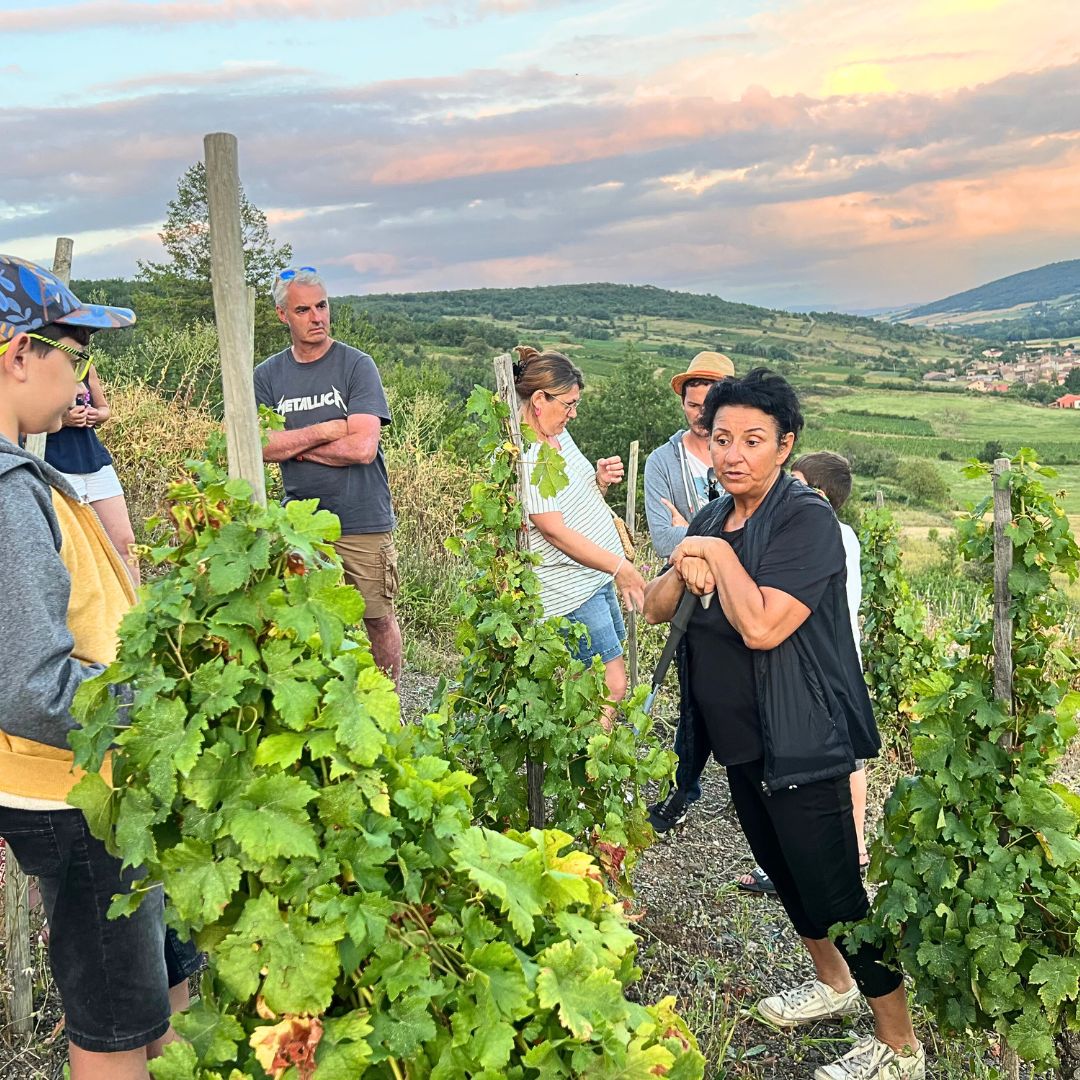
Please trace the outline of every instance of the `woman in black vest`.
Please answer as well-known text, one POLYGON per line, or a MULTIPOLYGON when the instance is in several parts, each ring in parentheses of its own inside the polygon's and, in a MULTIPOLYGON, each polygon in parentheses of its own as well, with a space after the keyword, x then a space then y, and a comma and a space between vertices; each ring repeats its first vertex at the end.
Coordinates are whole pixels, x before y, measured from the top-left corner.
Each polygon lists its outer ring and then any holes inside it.
POLYGON ((111 417, 111 412, 95 367, 91 365, 75 399, 75 403, 65 416, 61 430, 48 436, 46 443, 45 460, 65 475, 80 496, 94 508, 106 532, 123 559, 136 586, 140 583, 139 561, 130 552, 135 539, 123 490, 114 468, 111 456, 98 437, 95 429, 111 417))
POLYGON ((709 429, 713 467, 727 494, 698 512, 670 559, 671 569, 646 587, 645 618, 652 623, 669 621, 686 589, 698 595, 716 592, 720 603, 695 605, 685 640, 686 704, 697 737, 705 739, 727 772, 732 801, 757 863, 766 871, 815 965, 816 979, 760 1001, 759 1013, 772 1024, 787 1027, 857 1012, 864 994, 874 1014, 875 1031, 839 1061, 816 1069, 815 1080, 906 1080, 925 1076, 924 1053, 913 1032, 900 970, 884 966, 880 948, 828 937, 831 925, 861 921, 870 909, 861 876, 848 779, 857 759, 876 756, 880 744, 853 637, 847 605, 845 555, 838 523, 827 500, 783 472, 804 422, 796 393, 782 377, 762 368, 715 384, 706 398, 701 422, 709 429))

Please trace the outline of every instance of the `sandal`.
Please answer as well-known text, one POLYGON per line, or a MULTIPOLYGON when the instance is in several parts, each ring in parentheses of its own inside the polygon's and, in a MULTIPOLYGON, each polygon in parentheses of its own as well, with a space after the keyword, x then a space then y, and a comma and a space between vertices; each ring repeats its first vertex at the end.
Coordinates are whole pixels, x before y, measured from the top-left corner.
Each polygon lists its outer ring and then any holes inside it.
POLYGON ((776 889, 771 879, 759 866, 755 866, 749 873, 743 876, 751 880, 746 881, 741 878, 736 880, 736 884, 739 889, 750 893, 764 895, 776 895, 776 889))

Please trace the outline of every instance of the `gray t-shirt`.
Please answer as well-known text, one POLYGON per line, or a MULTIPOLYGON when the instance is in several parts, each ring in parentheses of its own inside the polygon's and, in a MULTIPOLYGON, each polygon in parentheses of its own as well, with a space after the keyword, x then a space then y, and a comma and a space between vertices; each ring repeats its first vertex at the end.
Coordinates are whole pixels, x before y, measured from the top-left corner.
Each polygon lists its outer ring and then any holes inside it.
MULTIPOLYGON (((385 427, 392 420, 377 367, 370 355, 336 341, 327 353, 315 362, 297 363, 289 347, 256 366, 254 373, 256 402, 274 409, 285 418, 286 431, 363 413, 377 416, 385 427)), ((343 536, 391 531, 396 526, 384 457, 380 446, 372 463, 338 467, 291 459, 281 463, 286 500, 318 498, 320 507, 338 515, 343 536)))

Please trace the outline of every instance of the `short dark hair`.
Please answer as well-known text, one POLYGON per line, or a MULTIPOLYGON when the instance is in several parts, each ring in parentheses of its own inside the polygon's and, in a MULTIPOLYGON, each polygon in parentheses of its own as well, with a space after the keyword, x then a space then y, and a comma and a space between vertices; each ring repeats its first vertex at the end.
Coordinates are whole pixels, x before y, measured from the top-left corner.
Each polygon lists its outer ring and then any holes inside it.
POLYGON ((688 389, 704 386, 711 386, 718 380, 710 378, 692 378, 687 380, 682 384, 680 393, 682 401, 685 401, 686 393, 688 389))
POLYGON ((778 442, 789 432, 794 434, 796 440, 804 425, 799 399, 793 387, 780 375, 765 367, 757 367, 741 377, 729 377, 715 382, 708 394, 702 411, 701 422, 711 432, 718 409, 729 406, 741 406, 757 408, 772 418, 777 430, 778 442))
MULTIPOLYGON (((79 326, 70 326, 60 323, 50 323, 36 329, 33 333, 50 341, 57 342, 65 337, 75 340, 81 348, 86 348, 89 344, 92 332, 91 328, 79 326)), ((40 355, 50 352, 51 348, 43 342, 30 338, 30 344, 31 350, 40 355)))
POLYGON ((821 490, 829 501, 834 511, 839 511, 849 497, 852 487, 852 473, 850 464, 846 458, 839 454, 828 451, 821 451, 804 454, 791 465, 792 471, 798 471, 804 476, 808 485, 821 490))

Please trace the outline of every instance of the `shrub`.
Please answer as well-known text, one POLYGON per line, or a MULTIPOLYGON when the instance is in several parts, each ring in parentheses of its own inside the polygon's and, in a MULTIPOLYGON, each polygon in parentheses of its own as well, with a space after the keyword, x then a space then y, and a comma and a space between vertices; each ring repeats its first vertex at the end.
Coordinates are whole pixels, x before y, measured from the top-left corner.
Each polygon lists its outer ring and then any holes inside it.
POLYGON ((847 442, 841 445, 840 453, 847 457, 855 474, 872 478, 883 477, 894 477, 900 461, 898 455, 887 449, 867 443, 857 443, 847 442))
MULTIPOLYGON (((982 602, 971 624, 958 635, 959 651, 915 683, 917 727, 912 747, 916 773, 899 781, 885 808, 883 842, 874 848, 869 877, 878 883, 871 923, 854 932, 885 944, 887 961, 898 960, 913 975, 916 1001, 929 1006, 945 1033, 995 1029, 1037 1072, 1055 1064, 1055 1037, 1080 1027, 1080 995, 1075 977, 1080 969, 1080 799, 1053 778, 1053 769, 1076 734, 1080 695, 1067 692, 1076 670, 1076 652, 1060 630, 1068 605, 1059 580, 1077 580, 1080 558, 1064 509, 1042 482, 1055 474, 1039 466, 1032 451, 1021 449, 1001 486, 1011 493, 1009 532, 1015 563, 1009 578, 1011 633, 1003 638, 992 617, 994 549, 990 494, 958 525, 961 557, 982 565, 982 602), (1008 702, 995 695, 995 649, 1009 650, 1014 677, 1008 702)), ((986 466, 976 466, 965 473, 992 486, 986 466)))
MULTIPOLYGON (((477 419, 473 437, 488 461, 486 476, 474 483, 460 516, 460 535, 447 540, 447 546, 471 564, 454 605, 461 662, 451 685, 442 690, 442 706, 454 723, 448 750, 477 777, 478 800, 488 821, 522 828, 530 820, 524 763, 544 766, 543 791, 548 821, 606 856, 614 878, 629 870, 638 852, 654 839, 641 793, 646 783, 670 778, 675 759, 651 737, 652 719, 640 709, 647 688, 640 686, 620 707, 626 718, 606 731, 600 727, 608 697, 599 656, 587 667, 570 650, 584 631, 564 618, 545 618, 535 566, 540 557, 517 546, 524 511, 516 495, 517 453, 509 431, 509 408, 488 391, 477 388, 468 409, 477 419)), ((537 463, 527 478, 548 498, 568 483, 564 462, 559 452, 541 443, 537 463)))
MULTIPOLYGON (((99 373, 108 387, 130 387, 149 388, 178 405, 209 411, 213 416, 220 417, 223 405, 217 333, 213 323, 194 319, 175 332, 150 335, 135 339, 113 355, 102 354, 99 373)), ((203 445, 204 440, 193 443, 195 447, 203 445)))
POLYGON ((912 502, 936 508, 943 508, 949 501, 949 487, 936 467, 929 462, 913 460, 900 461, 895 470, 895 479, 898 485, 907 492, 912 502))

